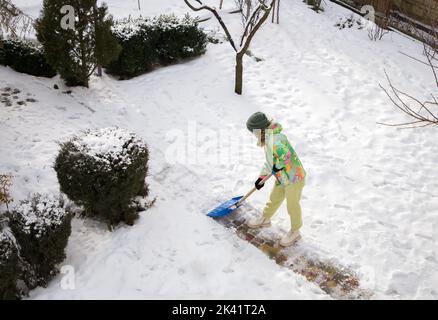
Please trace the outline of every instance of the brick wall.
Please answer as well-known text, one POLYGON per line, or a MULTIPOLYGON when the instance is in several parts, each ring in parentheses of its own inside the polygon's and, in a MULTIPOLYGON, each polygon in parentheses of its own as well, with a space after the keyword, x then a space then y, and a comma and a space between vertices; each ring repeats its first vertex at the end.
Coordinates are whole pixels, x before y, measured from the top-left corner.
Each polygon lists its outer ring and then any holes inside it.
POLYGON ((393 0, 395 8, 399 11, 415 19, 427 24, 434 24, 438 22, 438 0, 393 0))
MULTIPOLYGON (((438 24, 438 0, 391 0, 393 9, 423 23, 430 25, 431 24, 438 24)), ((357 8, 359 8, 366 4, 373 5, 377 10, 385 7, 384 2, 385 4, 386 0, 340 0, 357 8)))

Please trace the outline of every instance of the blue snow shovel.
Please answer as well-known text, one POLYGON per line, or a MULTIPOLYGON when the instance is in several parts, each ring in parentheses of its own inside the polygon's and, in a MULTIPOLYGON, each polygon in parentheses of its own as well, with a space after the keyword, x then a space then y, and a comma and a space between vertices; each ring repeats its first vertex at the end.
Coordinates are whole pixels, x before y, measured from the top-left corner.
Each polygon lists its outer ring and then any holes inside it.
MULTIPOLYGON (((208 213, 207 216, 215 218, 227 216, 228 215, 234 211, 243 204, 244 201, 257 190, 254 186, 245 196, 241 196, 235 197, 228 201, 223 203, 208 213)), ((273 175, 272 173, 267 176, 261 181, 260 180, 259 185, 263 184, 273 175)))

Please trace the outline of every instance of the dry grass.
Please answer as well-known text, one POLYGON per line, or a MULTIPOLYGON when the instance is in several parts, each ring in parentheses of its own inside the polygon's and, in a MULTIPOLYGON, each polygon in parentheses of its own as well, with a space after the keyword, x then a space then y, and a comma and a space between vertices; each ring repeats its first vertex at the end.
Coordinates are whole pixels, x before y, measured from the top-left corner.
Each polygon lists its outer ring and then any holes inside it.
POLYGON ((4 174, 0 174, 0 204, 5 204, 7 208, 7 210, 9 210, 9 206, 8 206, 13 200, 10 195, 9 193, 9 189, 12 185, 12 176, 10 175, 4 174))

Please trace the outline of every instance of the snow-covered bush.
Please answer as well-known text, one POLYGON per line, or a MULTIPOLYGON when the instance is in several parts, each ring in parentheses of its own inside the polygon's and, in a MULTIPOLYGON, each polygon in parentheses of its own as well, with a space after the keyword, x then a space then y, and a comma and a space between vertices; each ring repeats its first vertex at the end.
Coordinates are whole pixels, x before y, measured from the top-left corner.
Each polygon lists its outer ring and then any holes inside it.
POLYGON ((19 274, 18 259, 18 250, 16 245, 13 236, 8 228, 0 226, 0 300, 9 299, 15 299, 19 298, 20 294, 17 285, 18 278, 19 274))
POLYGON ((116 128, 105 128, 97 130, 88 130, 76 136, 61 145, 61 149, 55 161, 55 168, 62 191, 75 203, 84 207, 86 215, 104 218, 111 226, 123 221, 131 226, 138 217, 138 211, 132 204, 133 199, 139 195, 146 196, 149 192, 144 180, 147 174, 148 150, 144 142, 133 134, 122 129, 116 128))
POLYGON ((118 60, 113 62, 107 66, 107 71, 115 75, 125 78, 136 76, 151 70, 157 65, 163 66, 180 61, 180 60, 199 56, 205 53, 208 40, 208 36, 203 30, 199 28, 197 21, 188 15, 181 19, 173 15, 162 15, 154 18, 149 18, 125 19, 117 22, 114 27, 113 31, 123 48, 118 60))
POLYGON ((145 18, 141 18, 132 21, 127 19, 117 22, 112 30, 122 46, 122 50, 119 55, 118 59, 105 66, 108 73, 119 76, 122 78, 130 78, 142 74, 151 70, 154 65, 158 63, 158 58, 154 46, 154 42, 151 38, 152 30, 150 20, 145 18))
POLYGON ((65 259, 65 251, 71 231, 71 220, 72 216, 65 204, 62 197, 51 195, 45 195, 35 194, 28 199, 21 202, 12 210, 9 219, 9 225, 20 249, 21 265, 21 275, 22 279, 30 289, 40 286, 46 286, 49 280, 58 273, 57 265, 65 259))
POLYGON ((16 71, 36 76, 52 78, 56 75, 56 71, 47 63, 46 58, 41 47, 29 41, 14 39, 0 39, 0 65, 9 66, 16 71))
POLYGON ((206 34, 199 28, 196 20, 187 15, 184 18, 180 19, 173 15, 162 15, 153 20, 153 26, 156 48, 160 64, 165 65, 177 62, 179 60, 198 56, 205 53, 208 40, 206 34))

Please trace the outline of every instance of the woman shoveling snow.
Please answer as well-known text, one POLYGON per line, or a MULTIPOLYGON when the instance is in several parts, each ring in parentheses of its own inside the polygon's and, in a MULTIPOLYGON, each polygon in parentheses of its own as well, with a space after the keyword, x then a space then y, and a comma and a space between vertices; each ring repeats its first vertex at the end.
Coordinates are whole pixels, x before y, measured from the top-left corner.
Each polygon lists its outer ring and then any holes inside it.
POLYGON ((302 190, 305 184, 306 173, 295 151, 290 144, 286 136, 280 132, 283 130, 281 125, 271 120, 262 112, 257 112, 250 117, 247 122, 247 129, 256 135, 259 146, 264 148, 266 157, 266 161, 261 172, 260 176, 254 184, 259 191, 265 184, 259 184, 264 178, 272 172, 276 179, 275 185, 271 192, 269 200, 266 205, 261 216, 249 222, 248 225, 251 228, 257 228, 270 226, 272 217, 285 199, 287 202, 287 208, 291 222, 291 229, 280 241, 280 245, 285 246, 290 246, 301 237, 299 231, 302 225, 302 215, 300 201, 302 190))

